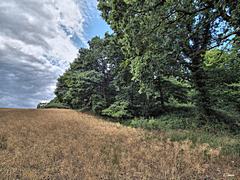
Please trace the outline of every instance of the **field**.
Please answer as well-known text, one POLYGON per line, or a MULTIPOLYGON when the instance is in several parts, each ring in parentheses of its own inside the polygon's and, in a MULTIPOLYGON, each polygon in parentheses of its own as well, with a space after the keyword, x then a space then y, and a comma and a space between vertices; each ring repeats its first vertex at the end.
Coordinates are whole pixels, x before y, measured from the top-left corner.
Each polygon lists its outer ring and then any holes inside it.
POLYGON ((0 179, 215 179, 240 179, 240 160, 237 158, 220 156, 220 149, 212 149, 206 144, 201 144, 194 146, 189 141, 177 142, 173 142, 168 139, 164 132, 154 131, 148 131, 126 127, 116 123, 112 123, 105 121, 93 116, 70 110, 45 109, 39 110, 2 109, 0 112, 0 179))

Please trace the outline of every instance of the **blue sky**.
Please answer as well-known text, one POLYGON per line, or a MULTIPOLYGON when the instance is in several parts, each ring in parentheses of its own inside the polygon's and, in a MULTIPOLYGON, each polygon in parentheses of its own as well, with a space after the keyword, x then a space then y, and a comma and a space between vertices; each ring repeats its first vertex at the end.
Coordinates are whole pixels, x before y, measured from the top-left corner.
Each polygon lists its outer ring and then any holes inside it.
POLYGON ((77 55, 78 48, 83 47, 87 47, 87 42, 93 37, 97 35, 103 37, 105 32, 111 31, 109 27, 100 16, 100 12, 97 9, 97 0, 8 0, 1 0, 0 3, 0 89, 0 107, 27 108, 34 108, 40 101, 47 101, 53 98, 57 78, 62 74, 77 55))

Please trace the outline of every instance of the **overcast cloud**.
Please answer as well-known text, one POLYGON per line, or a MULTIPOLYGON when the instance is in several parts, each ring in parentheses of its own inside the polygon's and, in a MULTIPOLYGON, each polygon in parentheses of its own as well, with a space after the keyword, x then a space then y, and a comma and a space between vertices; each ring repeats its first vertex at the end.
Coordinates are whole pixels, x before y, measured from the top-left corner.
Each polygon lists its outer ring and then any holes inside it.
POLYGON ((69 64, 76 56, 79 47, 86 46, 89 36, 86 31, 87 26, 95 21, 99 14, 96 9, 97 0, 8 0, 1 0, 0 3, 0 107, 20 107, 25 108, 36 107, 37 103, 41 101, 48 100, 54 97, 54 91, 57 77, 62 74, 69 64))

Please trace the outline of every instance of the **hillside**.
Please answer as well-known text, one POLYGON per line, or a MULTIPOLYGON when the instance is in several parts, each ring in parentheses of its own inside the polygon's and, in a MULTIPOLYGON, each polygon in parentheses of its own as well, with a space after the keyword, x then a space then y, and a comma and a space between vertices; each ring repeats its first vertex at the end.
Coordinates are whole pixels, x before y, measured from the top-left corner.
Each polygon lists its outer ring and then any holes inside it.
POLYGON ((219 156, 219 149, 210 149, 207 144, 192 146, 190 142, 172 142, 168 140, 163 132, 152 132, 126 127, 116 124, 104 121, 93 116, 70 110, 45 109, 35 110, 2 109, 0 112, 0 177, 3 179, 230 179, 228 178, 236 179, 240 178, 239 166, 240 160, 219 156))

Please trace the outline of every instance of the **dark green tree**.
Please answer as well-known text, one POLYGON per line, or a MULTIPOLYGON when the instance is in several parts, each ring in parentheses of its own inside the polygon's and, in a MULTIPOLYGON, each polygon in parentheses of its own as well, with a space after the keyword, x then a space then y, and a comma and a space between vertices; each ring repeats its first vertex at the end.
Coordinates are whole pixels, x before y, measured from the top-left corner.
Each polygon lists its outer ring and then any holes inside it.
POLYGON ((227 109, 227 110, 231 109, 235 109, 239 112, 240 96, 240 85, 239 87, 240 79, 240 55, 238 51, 234 48, 230 51, 224 51, 216 49, 207 52, 205 56, 205 64, 204 68, 206 71, 209 78, 208 85, 210 92, 212 98, 214 103, 218 108, 227 109))
POLYGON ((91 110, 97 113, 101 113, 103 109, 111 105, 114 100, 115 93, 115 88, 113 82, 115 73, 118 66, 123 57, 121 52, 118 47, 114 43, 114 37, 110 35, 106 34, 106 38, 102 39, 98 37, 93 38, 89 43, 89 48, 83 48, 79 50, 79 54, 77 58, 70 64, 70 68, 58 79, 57 87, 55 93, 58 98, 61 102, 66 104, 73 108, 78 109, 84 109, 91 110))
MULTIPOLYGON (((130 62, 131 69, 134 77, 145 84, 149 85, 149 76, 142 76, 143 72, 152 73, 153 78, 156 76, 152 70, 152 64, 156 64, 162 72, 166 66, 161 67, 167 59, 167 66, 172 70, 177 67, 179 73, 174 73, 175 77, 179 78, 183 75, 184 79, 190 80, 197 92, 197 98, 196 105, 198 106, 202 121, 211 115, 212 104, 211 97, 207 84, 208 78, 204 68, 204 57, 206 52, 211 49, 216 47, 220 47, 234 40, 236 36, 240 34, 240 30, 239 26, 240 22, 240 4, 238 0, 229 1, 193 0, 168 0, 139 1, 133 0, 99 0, 99 8, 102 12, 102 16, 106 20, 117 35, 123 47, 122 48, 127 58, 130 62), (174 63, 173 67, 168 65, 174 63)), ((158 79, 166 73, 157 72, 158 79)))

